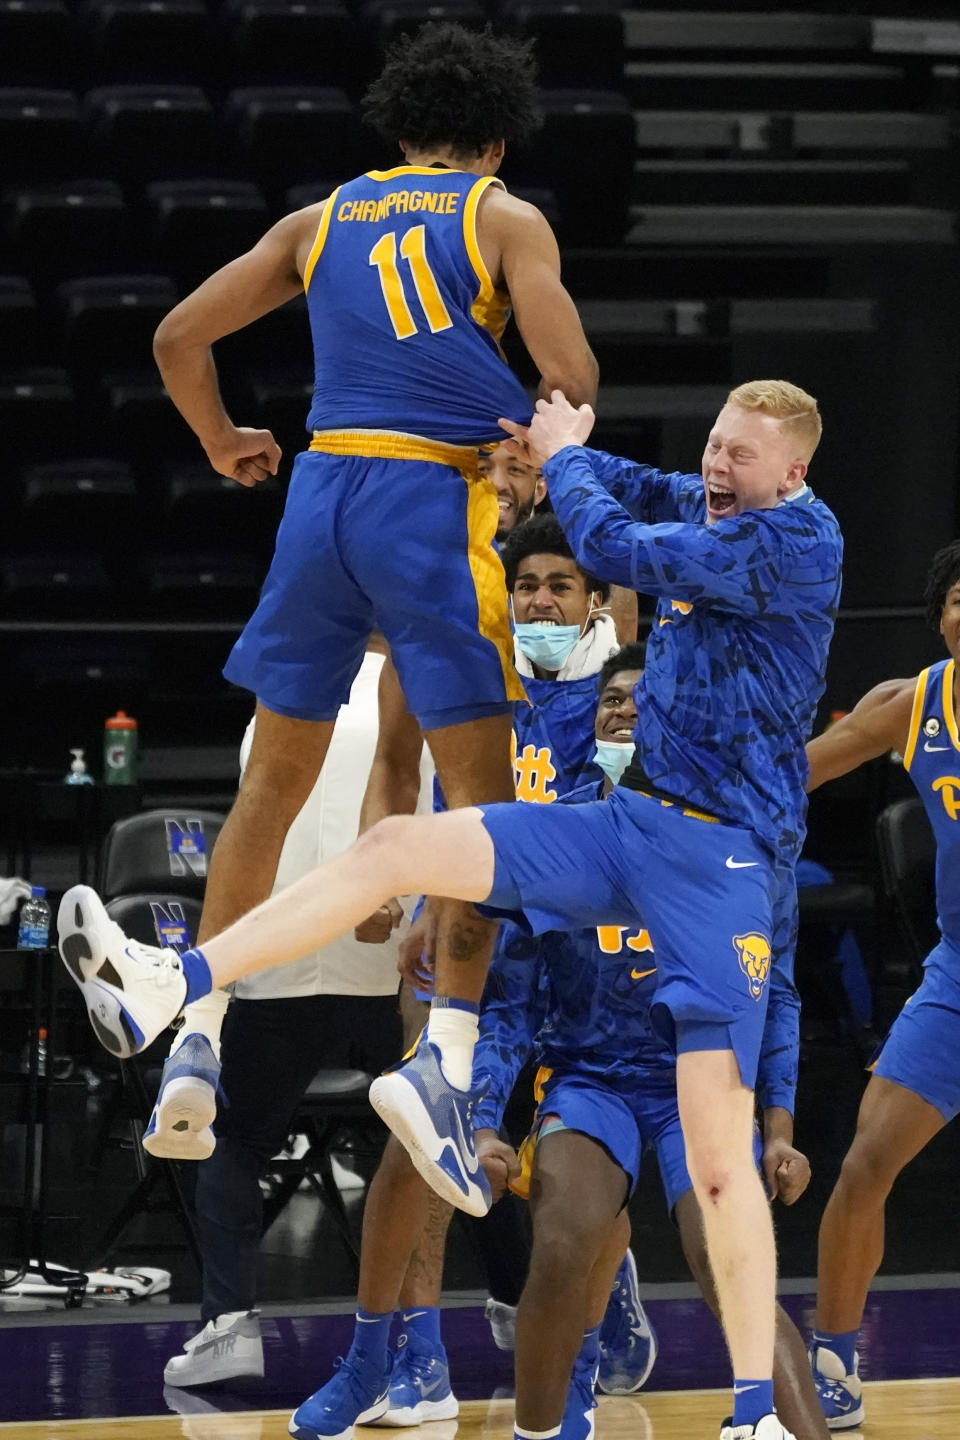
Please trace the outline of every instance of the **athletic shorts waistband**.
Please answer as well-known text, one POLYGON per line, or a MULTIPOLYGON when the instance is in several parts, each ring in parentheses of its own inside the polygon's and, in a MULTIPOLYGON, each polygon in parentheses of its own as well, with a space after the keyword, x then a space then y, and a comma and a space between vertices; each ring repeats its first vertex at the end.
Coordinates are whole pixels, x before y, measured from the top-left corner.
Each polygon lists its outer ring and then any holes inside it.
POLYGON ((355 430, 314 432, 308 449, 312 452, 376 459, 399 459, 441 464, 462 471, 477 472, 478 451, 476 447, 459 446, 401 432, 355 430))

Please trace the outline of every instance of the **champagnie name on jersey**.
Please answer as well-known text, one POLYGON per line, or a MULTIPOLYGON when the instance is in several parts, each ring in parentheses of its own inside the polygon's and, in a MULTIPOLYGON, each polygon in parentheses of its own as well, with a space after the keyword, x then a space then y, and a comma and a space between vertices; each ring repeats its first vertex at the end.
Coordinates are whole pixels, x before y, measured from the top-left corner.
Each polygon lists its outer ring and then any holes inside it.
POLYGON ((429 191, 420 189, 408 190, 404 189, 391 192, 377 200, 345 200, 338 206, 337 221, 381 221, 396 213, 427 211, 439 214, 451 215, 457 213, 461 195, 454 191, 429 191))

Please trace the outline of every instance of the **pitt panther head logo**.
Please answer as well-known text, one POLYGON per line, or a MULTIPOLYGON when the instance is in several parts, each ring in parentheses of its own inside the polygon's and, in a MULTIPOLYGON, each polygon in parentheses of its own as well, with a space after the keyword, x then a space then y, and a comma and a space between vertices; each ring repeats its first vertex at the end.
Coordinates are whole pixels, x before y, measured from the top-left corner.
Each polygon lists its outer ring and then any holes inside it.
MULTIPOLYGON (((692 603, 675 600, 671 600, 670 603, 671 612, 679 612, 681 616, 685 616, 691 613, 693 607, 692 603)), ((661 616, 659 619, 659 626, 661 627, 674 622, 670 616, 661 616)))
POLYGON ((767 937, 755 932, 733 937, 732 942, 738 953, 740 967, 746 976, 750 993, 755 1000, 759 1001, 768 978, 771 964, 771 946, 767 937))

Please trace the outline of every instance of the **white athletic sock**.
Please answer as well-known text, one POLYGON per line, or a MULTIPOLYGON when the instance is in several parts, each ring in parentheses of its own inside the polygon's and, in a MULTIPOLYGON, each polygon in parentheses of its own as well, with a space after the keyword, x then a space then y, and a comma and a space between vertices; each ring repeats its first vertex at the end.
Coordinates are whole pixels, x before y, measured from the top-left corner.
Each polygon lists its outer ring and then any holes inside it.
POLYGON ((466 1009, 452 1006, 448 1007, 434 1003, 431 1007, 427 1028, 427 1038, 439 1049, 442 1072, 449 1084, 461 1090, 468 1091, 472 1085, 473 1054, 478 1035, 478 1016, 474 1008, 466 1009))
POLYGON ((228 991, 214 990, 184 1008, 184 1023, 177 1031, 169 1052, 172 1057, 191 1034, 200 1034, 207 1037, 218 1063, 220 1059, 220 1034, 229 999, 228 991))

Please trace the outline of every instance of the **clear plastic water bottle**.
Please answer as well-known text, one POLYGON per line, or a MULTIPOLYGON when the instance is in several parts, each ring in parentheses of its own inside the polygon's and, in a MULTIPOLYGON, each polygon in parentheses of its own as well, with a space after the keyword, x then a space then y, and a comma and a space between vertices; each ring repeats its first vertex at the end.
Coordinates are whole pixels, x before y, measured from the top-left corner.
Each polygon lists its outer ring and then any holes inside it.
POLYGON ((51 921, 51 910, 46 898, 46 887, 33 886, 30 897, 21 904, 17 948, 22 950, 31 949, 43 949, 48 946, 51 921))

